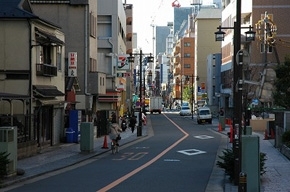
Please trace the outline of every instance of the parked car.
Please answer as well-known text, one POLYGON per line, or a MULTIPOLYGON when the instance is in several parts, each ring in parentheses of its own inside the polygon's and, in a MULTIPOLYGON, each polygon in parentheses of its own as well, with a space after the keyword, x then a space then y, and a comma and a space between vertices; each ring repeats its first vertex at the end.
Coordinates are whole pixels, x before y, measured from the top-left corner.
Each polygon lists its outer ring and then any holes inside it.
POLYGON ((180 116, 186 116, 191 115, 191 110, 189 106, 181 106, 181 109, 179 113, 180 116))
POLYGON ((197 123, 199 124, 207 122, 210 124, 212 124, 212 114, 210 108, 206 107, 201 107, 197 109, 197 123))

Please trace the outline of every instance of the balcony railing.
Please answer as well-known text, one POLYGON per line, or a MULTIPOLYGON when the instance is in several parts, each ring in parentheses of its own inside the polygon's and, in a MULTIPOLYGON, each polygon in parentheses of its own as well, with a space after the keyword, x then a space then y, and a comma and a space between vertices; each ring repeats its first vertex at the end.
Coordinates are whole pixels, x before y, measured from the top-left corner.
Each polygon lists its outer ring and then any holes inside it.
POLYGON ((49 64, 36 64, 36 75, 39 76, 45 76, 50 77, 57 76, 57 67, 53 66, 49 64))

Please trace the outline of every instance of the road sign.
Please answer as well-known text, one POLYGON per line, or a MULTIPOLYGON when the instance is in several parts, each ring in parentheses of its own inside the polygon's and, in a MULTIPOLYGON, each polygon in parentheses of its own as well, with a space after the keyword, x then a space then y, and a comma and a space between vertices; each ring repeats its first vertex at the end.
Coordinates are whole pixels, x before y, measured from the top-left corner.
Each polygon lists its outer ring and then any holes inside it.
POLYGON ((259 104, 259 100, 257 99, 253 99, 252 102, 253 105, 258 105, 259 104))

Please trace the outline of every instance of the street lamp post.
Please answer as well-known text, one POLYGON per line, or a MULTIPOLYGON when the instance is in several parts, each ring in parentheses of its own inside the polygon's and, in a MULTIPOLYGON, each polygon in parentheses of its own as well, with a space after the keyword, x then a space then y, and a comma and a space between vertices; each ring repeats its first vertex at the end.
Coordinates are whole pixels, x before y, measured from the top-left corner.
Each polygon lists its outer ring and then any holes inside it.
POLYGON ((185 76, 183 75, 181 75, 181 107, 183 104, 183 84, 185 84, 185 76))
POLYGON ((183 104, 183 87, 185 83, 186 80, 188 80, 187 77, 186 77, 183 75, 181 75, 181 107, 183 104))
MULTIPOLYGON (((191 110, 192 120, 193 118, 194 109, 193 111, 194 108, 194 99, 197 99, 195 98, 194 97, 194 76, 196 79, 196 81, 199 81, 199 76, 196 76, 192 75, 191 77, 192 81, 191 96, 191 104, 192 102, 191 110)), ((196 84, 195 86, 197 86, 196 84)))
POLYGON ((191 79, 192 79, 191 95, 191 116, 193 120, 193 111, 194 113, 193 109, 194 105, 193 101, 193 97, 194 91, 193 92, 194 80, 193 82, 194 78, 194 76, 193 74, 191 79))
MULTIPOLYGON (((243 77, 242 72, 242 63, 237 63, 235 62, 240 50, 241 46, 241 27, 241 12, 241 0, 236 0, 236 20, 234 23, 234 27, 218 27, 219 31, 215 33, 216 37, 216 41, 223 41, 224 39, 225 32, 221 31, 221 29, 234 29, 234 53, 232 61, 232 66, 234 70, 233 79, 233 92, 235 112, 233 122, 234 129, 236 135, 238 131, 238 138, 233 143, 233 149, 235 157, 235 184, 238 184, 239 175, 241 171, 242 153, 241 146, 242 124, 242 109, 243 111, 242 102, 242 81, 243 77)), ((253 31, 251 26, 248 26, 249 30, 246 34, 246 41, 253 41, 255 38, 255 32, 253 31)))
MULTIPOLYGON (((145 94, 144 96, 144 100, 143 102, 142 92, 143 94, 142 87, 142 68, 142 63, 143 61, 142 56, 145 55, 150 55, 148 56, 147 57, 147 62, 153 62, 154 60, 154 58, 151 53, 149 54, 144 54, 141 49, 138 55, 138 53, 134 54, 133 55, 132 52, 128 58, 129 62, 134 62, 134 56, 139 56, 139 87, 139 97, 140 103, 139 116, 139 120, 137 130, 137 136, 142 136, 142 107, 144 111, 144 105, 143 107, 145 100, 145 94)), ((145 78, 144 80, 144 93, 145 91, 145 78)), ((145 77, 145 74, 144 75, 145 77)))
POLYGON ((142 50, 140 50, 140 54, 139 58, 140 66, 139 73, 140 71, 139 75, 139 79, 140 83, 139 81, 140 86, 139 89, 140 87, 139 92, 140 92, 139 96, 140 104, 139 119, 139 123, 137 129, 137 136, 142 136, 142 106, 143 102, 142 93, 142 50))

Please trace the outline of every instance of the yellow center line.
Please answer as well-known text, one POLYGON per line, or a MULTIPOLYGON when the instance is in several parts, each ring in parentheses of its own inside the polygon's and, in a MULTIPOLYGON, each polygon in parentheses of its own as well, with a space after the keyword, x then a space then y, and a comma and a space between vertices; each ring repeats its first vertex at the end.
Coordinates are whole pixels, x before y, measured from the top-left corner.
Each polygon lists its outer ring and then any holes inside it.
POLYGON ((159 159, 164 155, 170 150, 180 143, 182 141, 187 138, 189 134, 186 132, 174 122, 170 119, 164 114, 163 114, 169 121, 177 127, 180 131, 184 133, 184 136, 180 139, 167 148, 152 159, 146 163, 132 171, 120 178, 111 183, 96 192, 105 192, 111 189, 116 186, 122 182, 126 180, 137 173, 149 166, 159 159))

